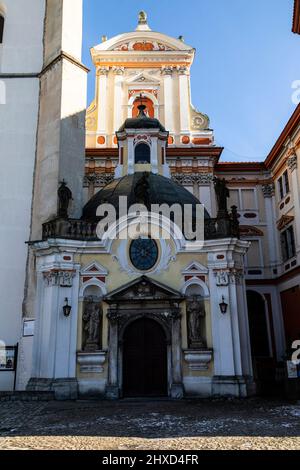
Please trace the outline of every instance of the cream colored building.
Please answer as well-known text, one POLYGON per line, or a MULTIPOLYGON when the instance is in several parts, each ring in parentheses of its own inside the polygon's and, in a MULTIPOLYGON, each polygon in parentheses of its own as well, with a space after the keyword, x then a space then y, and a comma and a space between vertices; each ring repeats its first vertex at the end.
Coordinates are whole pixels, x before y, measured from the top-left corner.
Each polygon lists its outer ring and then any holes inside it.
POLYGON ((67 188, 62 188, 61 213, 43 224, 43 240, 31 243, 31 251, 36 260, 37 285, 36 290, 36 327, 31 378, 28 385, 29 391, 54 390, 58 398, 74 398, 78 396, 103 396, 114 399, 125 396, 166 396, 170 397, 228 395, 244 397, 255 391, 252 368, 244 270, 244 258, 250 243, 239 239, 235 212, 226 209, 226 189, 221 181, 222 196, 217 203, 214 187, 214 168, 223 150, 214 145, 208 117, 195 110, 191 104, 190 71, 195 51, 181 40, 151 31, 145 14, 141 11, 136 31, 105 40, 91 50, 96 70, 96 98, 87 111, 87 158, 83 209, 80 220, 67 213, 69 193, 67 188), (131 213, 125 219, 121 217, 121 197, 128 197, 128 205, 142 204, 153 213, 153 203, 192 208, 189 221, 201 222, 203 235, 189 239, 187 226, 179 228, 177 219, 170 223, 170 218, 151 217, 146 213, 142 232, 130 237, 125 231, 137 229, 141 222, 137 214, 131 213), (117 213, 117 223, 108 222, 109 231, 100 236, 97 224, 105 204, 111 204, 117 213))

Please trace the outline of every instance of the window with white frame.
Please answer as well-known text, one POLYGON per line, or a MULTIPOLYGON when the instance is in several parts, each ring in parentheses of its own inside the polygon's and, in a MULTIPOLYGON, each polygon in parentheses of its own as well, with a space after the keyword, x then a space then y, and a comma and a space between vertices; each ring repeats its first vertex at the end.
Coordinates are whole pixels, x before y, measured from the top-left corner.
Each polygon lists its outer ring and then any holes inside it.
POLYGON ((284 262, 292 258, 296 255, 295 241, 294 232, 293 226, 288 227, 288 228, 281 232, 280 236, 281 240, 282 256, 284 262))
POLYGON ((245 264, 247 268, 255 268, 263 266, 262 253, 260 242, 260 240, 251 239, 247 240, 251 242, 251 243, 250 247, 246 255, 245 264))
POLYGON ((283 174, 278 180, 278 188, 280 199, 283 199, 290 191, 290 187, 289 180, 288 171, 286 170, 283 174))
POLYGON ((229 193, 230 195, 228 205, 230 208, 234 204, 240 210, 248 211, 249 210, 258 210, 257 194, 255 188, 232 188, 229 193))

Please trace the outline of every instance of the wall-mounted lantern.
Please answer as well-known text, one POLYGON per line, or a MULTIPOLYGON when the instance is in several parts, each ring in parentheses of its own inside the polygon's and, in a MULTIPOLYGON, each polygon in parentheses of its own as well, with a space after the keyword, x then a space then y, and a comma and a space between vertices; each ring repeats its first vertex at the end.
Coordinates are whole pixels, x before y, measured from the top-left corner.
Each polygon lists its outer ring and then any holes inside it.
POLYGON ((227 312, 228 305, 225 301, 224 296, 222 296, 222 302, 219 304, 221 313, 224 314, 228 313, 227 312))
POLYGON ((68 298, 65 298, 65 305, 63 307, 63 313, 65 317, 69 317, 71 313, 71 308, 73 308, 69 305, 68 304, 68 298))

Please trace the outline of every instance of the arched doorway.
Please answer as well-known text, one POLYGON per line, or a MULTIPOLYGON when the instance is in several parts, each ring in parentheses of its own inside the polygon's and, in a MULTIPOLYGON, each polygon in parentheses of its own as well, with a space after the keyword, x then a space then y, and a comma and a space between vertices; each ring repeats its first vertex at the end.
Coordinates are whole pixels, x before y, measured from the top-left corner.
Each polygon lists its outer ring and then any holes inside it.
POLYGON ((151 396, 167 396, 167 343, 165 333, 159 323, 154 320, 147 318, 143 318, 135 321, 128 325, 124 333, 123 342, 123 395, 126 397, 151 396))
POLYGON ((252 357, 269 357, 270 353, 269 338, 267 321, 265 307, 265 302, 262 296, 256 291, 248 290, 247 295, 248 310, 251 347, 252 357))
POLYGON ((259 293, 253 290, 247 290, 247 296, 249 327, 252 361, 254 377, 257 385, 258 394, 267 395, 273 395, 276 393, 275 374, 275 362, 272 356, 272 350, 271 346, 268 320, 267 305, 263 296, 259 293))

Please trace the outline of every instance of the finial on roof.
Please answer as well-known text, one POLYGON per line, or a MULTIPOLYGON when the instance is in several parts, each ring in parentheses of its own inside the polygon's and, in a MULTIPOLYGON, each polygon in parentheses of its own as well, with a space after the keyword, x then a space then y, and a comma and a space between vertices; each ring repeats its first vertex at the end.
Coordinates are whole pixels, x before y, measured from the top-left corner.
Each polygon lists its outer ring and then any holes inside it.
POLYGON ((147 13, 144 11, 140 11, 139 14, 138 25, 136 29, 136 31, 151 31, 151 30, 148 24, 147 19, 147 13))

